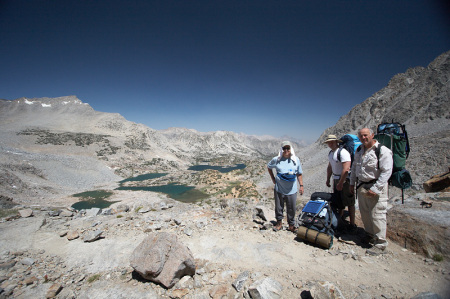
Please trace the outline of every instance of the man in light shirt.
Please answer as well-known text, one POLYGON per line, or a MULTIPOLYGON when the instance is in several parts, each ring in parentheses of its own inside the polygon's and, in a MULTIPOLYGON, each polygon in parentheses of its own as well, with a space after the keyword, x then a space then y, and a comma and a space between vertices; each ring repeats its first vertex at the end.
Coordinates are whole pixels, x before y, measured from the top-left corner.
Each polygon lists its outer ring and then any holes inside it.
POLYGON ((286 202, 287 217, 289 228, 288 226, 288 231, 295 232, 295 225, 296 201, 298 189, 298 183, 301 196, 304 192, 302 170, 299 158, 295 154, 292 144, 288 141, 283 141, 278 156, 274 157, 268 164, 268 171, 274 186, 275 211, 275 215, 277 222, 273 229, 276 231, 282 230, 282 224, 284 208, 284 202, 286 202), (276 177, 273 172, 274 168, 276 171, 276 177))
POLYGON ((388 181, 392 172, 393 164, 392 151, 384 146, 379 147, 379 142, 374 139, 374 134, 372 129, 364 128, 359 131, 358 136, 362 144, 355 153, 350 178, 350 192, 354 193, 356 184, 356 189, 360 212, 368 240, 378 249, 384 250, 388 244, 386 237, 386 217, 388 197, 388 181), (376 156, 379 149, 379 157, 376 156))
POLYGON ((350 220, 350 224, 348 227, 349 232, 355 233, 357 229, 355 222, 355 198, 354 194, 349 192, 349 175, 351 164, 351 154, 344 148, 339 148, 339 143, 343 143, 334 135, 328 135, 325 142, 330 149, 328 156, 329 161, 327 169, 327 175, 326 186, 331 187, 330 179, 333 177, 333 192, 336 198, 336 202, 335 203, 340 217, 343 218, 345 207, 348 207, 348 209, 350 220))

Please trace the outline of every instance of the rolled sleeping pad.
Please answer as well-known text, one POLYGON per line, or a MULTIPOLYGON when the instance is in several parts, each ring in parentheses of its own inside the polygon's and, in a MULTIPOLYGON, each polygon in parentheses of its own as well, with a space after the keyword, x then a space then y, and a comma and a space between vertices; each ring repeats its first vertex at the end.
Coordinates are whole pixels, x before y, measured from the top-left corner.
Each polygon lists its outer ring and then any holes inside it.
POLYGON ((333 242, 333 236, 308 228, 304 226, 300 226, 297 230, 297 237, 301 239, 306 240, 311 243, 316 244, 327 249, 331 249, 333 242))
POLYGON ((333 193, 323 192, 315 192, 311 194, 311 200, 315 201, 316 200, 321 199, 329 202, 333 200, 333 193))

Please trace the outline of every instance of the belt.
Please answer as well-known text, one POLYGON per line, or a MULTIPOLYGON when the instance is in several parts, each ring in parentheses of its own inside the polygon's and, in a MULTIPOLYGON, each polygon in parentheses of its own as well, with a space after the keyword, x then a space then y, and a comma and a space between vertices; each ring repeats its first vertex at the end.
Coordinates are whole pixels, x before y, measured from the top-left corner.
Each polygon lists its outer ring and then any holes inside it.
POLYGON ((374 179, 366 182, 362 181, 357 185, 356 190, 360 187, 365 184, 372 184, 376 183, 377 179, 374 179))

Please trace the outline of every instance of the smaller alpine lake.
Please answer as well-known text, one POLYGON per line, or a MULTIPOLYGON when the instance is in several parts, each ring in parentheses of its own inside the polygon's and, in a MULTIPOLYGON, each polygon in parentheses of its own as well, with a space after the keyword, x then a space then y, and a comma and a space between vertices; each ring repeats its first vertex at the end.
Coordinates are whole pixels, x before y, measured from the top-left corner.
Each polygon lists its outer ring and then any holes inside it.
POLYGON ((115 202, 106 200, 114 193, 112 191, 100 190, 96 190, 92 191, 88 191, 72 195, 74 197, 78 197, 82 200, 72 205, 72 208, 78 210, 94 208, 99 208, 103 209, 108 207, 115 202))
POLYGON ((208 195, 196 189, 192 186, 182 185, 171 183, 170 184, 157 186, 122 186, 115 189, 116 190, 144 191, 148 191, 165 193, 170 197, 174 199, 182 202, 191 203, 208 197, 208 195))

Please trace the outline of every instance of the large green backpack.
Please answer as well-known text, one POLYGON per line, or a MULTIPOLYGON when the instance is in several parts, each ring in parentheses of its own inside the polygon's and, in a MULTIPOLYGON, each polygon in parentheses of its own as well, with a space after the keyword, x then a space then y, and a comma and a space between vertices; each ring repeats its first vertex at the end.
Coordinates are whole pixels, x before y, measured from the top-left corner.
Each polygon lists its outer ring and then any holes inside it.
MULTIPOLYGON (((394 122, 390 123, 383 123, 377 126, 377 133, 374 138, 381 144, 389 148, 393 154, 393 171, 389 183, 394 186, 402 189, 402 203, 403 201, 403 190, 411 187, 412 181, 410 174, 405 168, 406 160, 409 156, 410 148, 407 132, 404 125, 394 122)), ((376 152, 379 158, 379 147, 376 152)))
POLYGON ((410 150, 409 142, 405 126, 399 123, 385 123, 378 125, 377 132, 375 139, 380 143, 384 145, 390 149, 393 153, 393 173, 401 170, 405 168, 406 163, 406 159, 408 158, 410 150))

